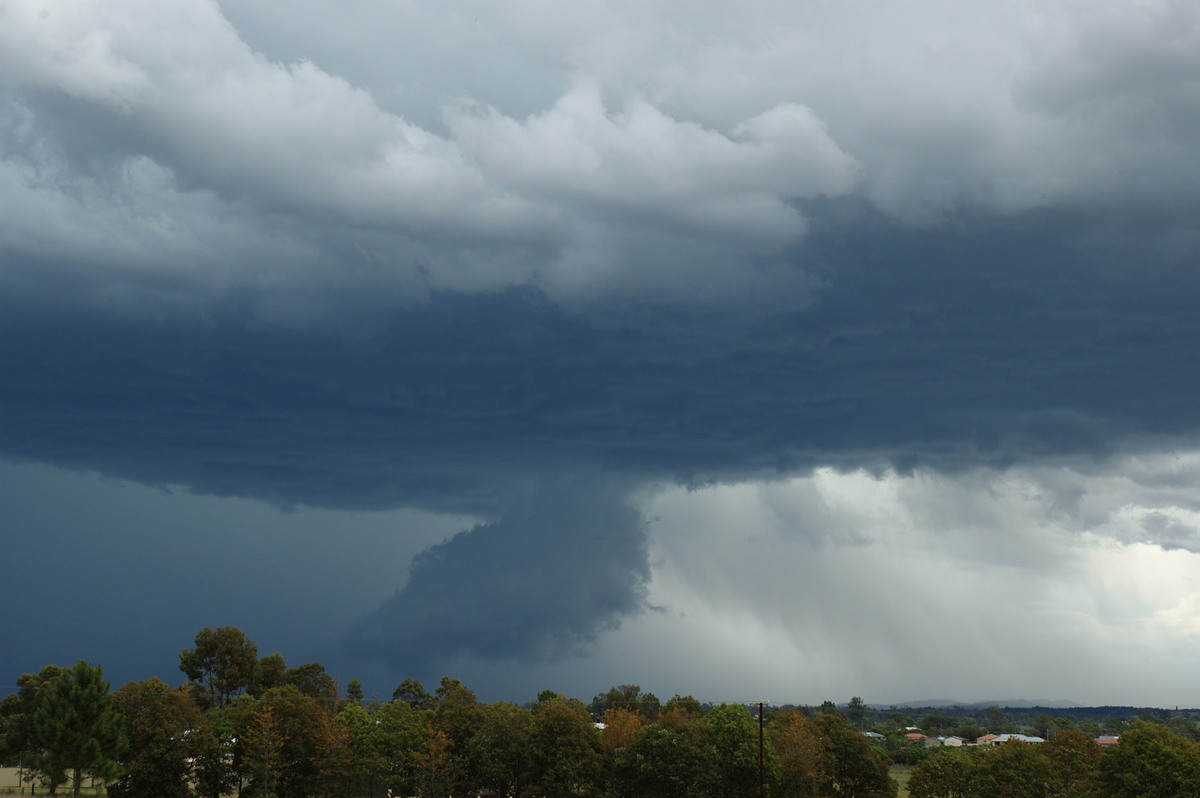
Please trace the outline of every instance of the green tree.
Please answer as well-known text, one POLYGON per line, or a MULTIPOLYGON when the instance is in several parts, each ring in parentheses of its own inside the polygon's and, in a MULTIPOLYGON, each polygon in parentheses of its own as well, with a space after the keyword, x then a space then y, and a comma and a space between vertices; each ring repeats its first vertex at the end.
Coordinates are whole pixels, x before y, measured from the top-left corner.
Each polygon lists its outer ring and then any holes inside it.
POLYGON ((313 698, 331 701, 336 700, 336 690, 334 680, 320 663, 307 663, 287 671, 284 683, 295 686, 300 693, 313 698))
POLYGON ((484 718, 481 725, 465 747, 468 775, 467 781, 473 792, 478 791, 514 798, 521 798, 533 777, 533 717, 529 710, 504 702, 497 702, 483 707, 484 718))
POLYGON ((861 729, 867 728, 874 714, 861 697, 855 696, 850 699, 847 708, 847 718, 852 724, 861 729))
POLYGON ((349 778, 351 752, 349 733, 331 713, 328 703, 303 694, 293 684, 268 690, 261 698, 242 697, 234 704, 239 750, 243 773, 250 783, 249 794, 287 798, 308 798, 329 792, 331 785, 349 778))
POLYGON ((288 668, 283 655, 278 651, 260 658, 254 667, 250 683, 246 691, 252 696, 260 696, 270 689, 284 685, 287 681, 288 668))
POLYGON ((456 678, 444 676, 435 692, 432 726, 436 730, 445 733, 447 745, 445 751, 441 750, 442 740, 431 740, 431 747, 429 765, 436 766, 443 756, 448 760, 449 783, 454 792, 468 777, 465 755, 467 744, 483 723, 484 714, 473 691, 456 678))
POLYGON ((1098 771, 1101 750, 1092 737, 1074 729, 1062 729, 1048 742, 1041 746, 1041 752, 1050 765, 1054 782, 1053 794, 1062 798, 1083 798, 1090 793, 1098 771))
POLYGON ((961 748, 938 748, 918 763, 912 772, 908 785, 909 795, 913 798, 970 798, 973 767, 973 758, 961 748))
POLYGON ((48 779, 52 788, 65 781, 67 772, 71 774, 73 795, 79 796, 84 777, 88 775, 106 781, 115 780, 121 773, 120 758, 129 744, 122 728, 122 717, 113 709, 109 686, 100 667, 81 660, 70 669, 59 674, 41 701, 33 718, 41 748, 36 760, 36 768, 48 779))
POLYGON ((620 708, 639 712, 646 720, 651 721, 656 718, 661 708, 659 700, 653 693, 642 692, 639 685, 624 684, 610 688, 607 692, 596 695, 589 706, 593 718, 599 720, 609 708, 620 708))
POLYGON ((590 795, 597 791, 601 783, 599 737, 587 707, 578 700, 558 697, 535 705, 530 740, 534 773, 533 780, 538 794, 552 798, 590 795))
POLYGON ((1096 779, 1098 793, 1109 798, 1173 798, 1200 795, 1200 758, 1195 744, 1172 732, 1164 725, 1137 719, 1122 735, 1119 742, 1104 752, 1100 759, 1096 779))
POLYGON ((339 714, 339 718, 349 731, 352 756, 352 778, 359 794, 371 796, 381 795, 390 790, 396 795, 414 795, 420 790, 417 781, 417 755, 429 751, 429 736, 425 713, 415 710, 406 703, 393 701, 383 704, 375 712, 370 712, 360 704, 348 703, 339 714))
POLYGON ((193 770, 207 726, 206 719, 191 697, 155 678, 146 681, 129 683, 116 692, 113 701, 114 707, 124 719, 124 729, 130 744, 123 761, 124 773, 107 791, 114 798, 142 798, 147 795, 162 798, 188 798, 194 777, 193 770))
POLYGON ((673 708, 662 713, 656 722, 648 725, 628 747, 618 753, 614 775, 615 792, 623 798, 639 798, 644 795, 659 798, 698 798, 712 795, 716 782, 716 751, 703 718, 688 715, 682 708, 673 708))
POLYGON ((840 715, 820 714, 813 720, 825 745, 828 781, 823 790, 824 794, 852 795, 858 798, 894 798, 897 793, 897 783, 890 778, 887 763, 882 753, 873 748, 859 730, 853 727, 840 715))
POLYGON ((34 718, 42 700, 59 676, 65 669, 57 665, 47 665, 37 674, 25 673, 18 677, 16 692, 5 697, 0 703, 0 721, 3 731, 3 737, 0 741, 0 759, 7 762, 32 764, 41 749, 34 718))
POLYGON ((675 694, 662 709, 662 714, 668 713, 678 716, 692 718, 703 718, 706 713, 704 708, 699 701, 692 696, 682 696, 675 694))
MULTIPOLYGON (((716 752, 715 793, 726 798, 752 797, 759 795, 760 777, 760 741, 758 724, 745 706, 736 704, 722 704, 713 708, 705 717, 705 723, 716 752)), ((764 738, 762 749, 762 780, 764 785, 773 785, 778 775, 778 761, 772 746, 764 738)))
POLYGON ((195 637, 195 648, 181 650, 179 668, 200 690, 199 700, 206 705, 224 708, 228 706, 232 698, 244 692, 253 682, 259 664, 256 647, 239 628, 231 626, 224 626, 214 630, 206 626, 195 637))
POLYGON ((404 702, 415 709, 421 710, 432 708, 435 698, 428 692, 420 681, 412 678, 405 678, 397 687, 393 693, 392 700, 404 702))
POLYGON ((204 713, 204 721, 193 736, 197 742, 193 770, 197 795, 215 798, 235 792, 239 780, 238 742, 234 711, 229 709, 221 710, 213 708, 204 713))
POLYGON ((351 703, 361 704, 365 697, 365 695, 361 681, 356 677, 349 679, 346 689, 346 700, 351 703))
POLYGON ((972 795, 981 798, 1048 798, 1052 793, 1054 779, 1050 765, 1036 745, 1018 741, 1011 741, 1002 745, 988 749, 976 761, 972 779, 972 795))

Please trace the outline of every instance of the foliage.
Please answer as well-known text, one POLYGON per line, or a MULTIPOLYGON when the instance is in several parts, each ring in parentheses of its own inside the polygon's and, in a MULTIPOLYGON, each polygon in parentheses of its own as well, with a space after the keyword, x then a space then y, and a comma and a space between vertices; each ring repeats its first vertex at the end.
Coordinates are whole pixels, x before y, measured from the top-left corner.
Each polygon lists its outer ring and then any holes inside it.
POLYGON ((123 761, 125 773, 107 790, 112 798, 140 798, 153 795, 162 798, 188 798, 194 777, 193 766, 202 751, 207 724, 205 716, 189 695, 155 678, 146 681, 129 683, 116 692, 113 703, 124 719, 124 730, 130 744, 123 761))
POLYGON ((830 779, 828 772, 829 764, 823 741, 815 724, 799 710, 793 709, 779 713, 773 720, 770 731, 774 749, 779 759, 779 795, 788 798, 816 798, 830 779))
POLYGON ((1012 741, 989 749, 976 762, 971 781, 972 786, 971 795, 980 798, 1048 798, 1052 794, 1053 778, 1050 765, 1037 746, 1019 741, 1012 741))
POLYGON ((533 780, 537 794, 553 798, 594 794, 600 781, 600 762, 599 736, 586 706, 574 699, 556 698, 536 703, 530 738, 534 772, 533 780))
MULTIPOLYGON (((749 798, 759 794, 759 724, 744 704, 704 705, 691 696, 676 695, 664 705, 636 685, 620 685, 596 696, 590 706, 547 689, 525 708, 502 702, 482 704, 462 681, 446 676, 432 695, 413 678, 402 681, 390 702, 363 704, 362 683, 353 678, 341 700, 335 680, 318 662, 289 668, 279 652, 258 659, 254 645, 234 626, 198 633, 195 648, 181 653, 181 667, 192 681, 178 689, 155 679, 127 684, 110 697, 100 669, 83 661, 70 670, 51 665, 17 679, 17 691, 0 701, 0 756, 25 765, 31 777, 52 788, 90 773, 105 781, 113 798, 241 795, 247 798, 381 798, 385 794, 413 796, 489 795, 513 798, 629 798, 638 797, 749 798)), ((897 788, 886 767, 888 759, 920 761, 906 776, 905 794, 920 798, 1165 798, 1200 795, 1200 710, 1140 710, 1108 707, 1055 714, 1045 708, 907 708, 876 712, 855 696, 841 713, 773 708, 761 750, 766 793, 781 798, 894 798, 897 788), (916 715, 929 732, 953 730, 970 740, 988 729, 1042 731, 1050 742, 964 749, 929 747, 903 737, 916 715), (1093 739, 1101 730, 1121 732, 1121 743, 1102 749, 1093 739), (860 730, 870 720, 874 725, 884 752, 860 730)))
POLYGON ((73 668, 60 673, 43 696, 33 717, 40 748, 31 763, 53 787, 65 782, 69 770, 74 795, 79 796, 85 774, 107 781, 115 780, 121 773, 120 758, 129 744, 122 727, 122 717, 113 709, 109 686, 100 667, 81 660, 73 668))
POLYGON ((309 798, 332 792, 331 785, 350 778, 351 748, 349 731, 331 713, 330 704, 301 693, 293 684, 268 690, 260 699, 244 695, 233 707, 242 772, 249 784, 248 794, 286 798, 309 798))
POLYGON ((618 755, 615 766, 614 781, 617 794, 626 798, 653 796, 660 798, 682 798, 711 795, 717 778, 714 765, 716 752, 703 719, 690 717, 679 711, 663 712, 657 723, 649 724, 634 741, 618 755))
POLYGON ((404 702, 415 709, 427 709, 433 706, 434 697, 428 692, 420 681, 410 678, 406 678, 397 687, 393 693, 392 700, 404 702))
POLYGON ((322 699, 331 701, 336 700, 336 689, 334 680, 320 663, 308 663, 294 668, 288 669, 285 675, 284 683, 296 687, 300 693, 317 699, 322 699))
POLYGON ((658 716, 661 707, 659 700, 653 693, 642 692, 639 685, 624 684, 610 688, 607 692, 596 694, 589 706, 593 718, 597 720, 601 719, 606 711, 613 708, 621 708, 640 713, 645 720, 652 721, 658 716))
POLYGON ((350 679, 346 687, 346 700, 352 703, 361 704, 365 697, 363 687, 361 681, 356 677, 350 679))
POLYGON ((967 798, 972 795, 971 784, 973 773, 973 758, 963 749, 950 747, 937 749, 914 768, 908 783, 909 794, 914 798, 967 798))
POLYGON ((286 684, 288 668, 282 653, 275 652, 259 659, 254 668, 250 683, 246 691, 252 696, 260 696, 268 690, 286 684))
POLYGON ((206 626, 195 637, 195 648, 181 650, 179 669, 199 688, 201 700, 212 706, 223 708, 228 706, 232 698, 245 691, 255 678, 258 664, 257 648, 239 628, 231 626, 224 626, 214 630, 206 626))
POLYGON ((710 738, 716 750, 714 794, 727 798, 759 795, 760 776, 764 784, 773 784, 778 776, 779 764, 773 748, 762 740, 762 765, 760 773, 760 736, 758 723, 743 704, 721 704, 711 710, 705 719, 710 738))
POLYGON ((1165 725, 1139 720, 1133 723, 1131 728, 1120 736, 1120 742, 1104 753, 1100 760, 1096 779, 1099 793, 1112 798, 1169 798, 1200 795, 1200 757, 1196 744, 1172 732, 1165 725))
POLYGON ((1065 729, 1057 732, 1050 741, 1041 746, 1041 753, 1048 760, 1054 779, 1054 795, 1064 798, 1085 798, 1089 793, 1097 775, 1102 752, 1093 738, 1077 730, 1065 729))
POLYGON ((43 698, 60 675, 65 669, 57 665, 47 665, 37 674, 24 673, 17 680, 17 692, 7 696, 0 703, 0 727, 4 732, 0 747, 0 760, 11 763, 32 763, 41 747, 34 721, 35 714, 43 698))
POLYGON ((521 798, 534 776, 533 741, 533 716, 528 710, 502 701, 484 707, 482 723, 467 745, 465 752, 468 785, 472 790, 521 798))

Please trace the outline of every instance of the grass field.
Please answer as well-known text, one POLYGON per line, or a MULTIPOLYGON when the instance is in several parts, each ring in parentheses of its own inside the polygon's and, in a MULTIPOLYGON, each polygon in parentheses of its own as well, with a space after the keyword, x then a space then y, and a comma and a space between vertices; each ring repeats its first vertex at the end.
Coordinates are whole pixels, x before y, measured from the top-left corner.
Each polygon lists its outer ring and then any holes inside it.
MULTIPOLYGON (((40 786, 35 794, 30 784, 21 785, 18 776, 18 769, 14 767, 0 767, 0 796, 39 795, 47 795, 47 790, 40 786)), ((91 786, 91 778, 85 779, 82 793, 86 795, 94 795, 98 790, 91 786)), ((59 786, 58 795, 71 794, 69 785, 59 786)))
POLYGON ((899 785, 899 798, 908 798, 909 794, 907 786, 912 770, 911 766, 903 765, 892 765, 889 770, 891 776, 899 785))

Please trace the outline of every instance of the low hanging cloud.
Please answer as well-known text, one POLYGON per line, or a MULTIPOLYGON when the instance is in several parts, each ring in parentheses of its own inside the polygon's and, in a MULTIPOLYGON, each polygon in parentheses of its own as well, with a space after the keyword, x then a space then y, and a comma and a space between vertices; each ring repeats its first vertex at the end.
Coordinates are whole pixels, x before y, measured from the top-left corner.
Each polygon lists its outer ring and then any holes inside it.
POLYGON ((623 619, 644 611, 648 573, 646 524, 629 502, 626 489, 615 489, 608 477, 572 475, 566 478, 552 476, 524 486, 498 521, 476 525, 414 558, 405 587, 351 628, 346 640, 351 651, 362 658, 381 660, 397 671, 434 679, 439 668, 457 659, 537 661, 555 660, 587 652, 602 632, 616 628, 623 619))

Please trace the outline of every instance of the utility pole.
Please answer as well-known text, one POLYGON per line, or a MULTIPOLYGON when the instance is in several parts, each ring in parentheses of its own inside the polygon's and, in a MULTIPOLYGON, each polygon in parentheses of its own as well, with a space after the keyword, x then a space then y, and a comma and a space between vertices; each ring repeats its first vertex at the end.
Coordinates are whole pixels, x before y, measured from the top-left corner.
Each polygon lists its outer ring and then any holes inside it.
POLYGON ((765 798, 765 767, 764 744, 764 713, 764 702, 760 701, 758 705, 759 745, 759 798, 765 798))

